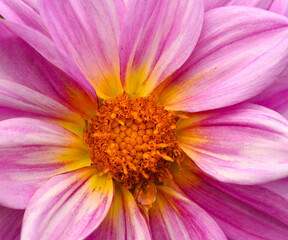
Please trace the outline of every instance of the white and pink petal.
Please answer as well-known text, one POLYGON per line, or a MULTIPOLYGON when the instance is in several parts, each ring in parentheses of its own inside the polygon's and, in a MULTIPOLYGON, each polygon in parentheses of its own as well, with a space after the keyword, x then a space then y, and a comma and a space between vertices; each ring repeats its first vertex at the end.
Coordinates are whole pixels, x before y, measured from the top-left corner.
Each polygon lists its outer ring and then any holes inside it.
POLYGON ((91 0, 84 1, 67 0, 69 1, 47 0, 40 0, 39 5, 40 13, 46 23, 50 33, 57 46, 71 56, 80 69, 95 89, 98 96, 102 98, 113 97, 123 92, 122 85, 120 79, 119 46, 120 30, 126 9, 123 0, 103 0, 95 2, 91 0))
POLYGON ((198 240, 211 239, 220 240, 227 238, 215 221, 202 209, 197 205, 173 189, 167 187, 159 186, 156 201, 154 202, 152 207, 149 211, 149 222, 153 239, 189 239, 198 240))
POLYGON ((203 17, 203 6, 202 1, 178 0, 170 1, 142 0, 132 1, 128 5, 120 40, 121 79, 123 83, 125 91, 130 94, 137 97, 147 95, 168 76, 181 66, 190 55, 196 44, 202 27, 203 17))
POLYGON ((288 212, 287 210, 288 200, 281 195, 256 185, 252 186, 244 186, 222 183, 211 178, 206 175, 188 160, 182 164, 182 170, 180 173, 176 168, 172 171, 174 176, 173 181, 166 182, 167 185, 178 190, 178 187, 192 201, 196 203, 211 215, 224 231, 228 239, 234 240, 245 239, 253 240, 264 239, 274 239, 285 240, 288 233, 288 212))
POLYGON ((87 167, 69 173, 57 175, 44 184, 33 196, 25 212, 22 230, 21 239, 28 239, 33 240, 44 239, 48 240, 61 239, 67 239, 74 240, 83 239, 93 232, 101 223, 106 216, 112 203, 113 197, 113 181, 106 176, 98 177, 95 167, 87 167))
POLYGON ((288 176, 288 121, 279 114, 267 108, 252 104, 244 104, 217 110, 200 113, 190 114, 188 119, 180 120, 177 125, 176 133, 179 145, 184 151, 202 170, 220 181, 242 184, 254 184, 266 182, 282 178, 288 176))
POLYGON ((82 167, 89 166, 91 163, 88 153, 87 147, 81 138, 66 130, 59 126, 39 120, 27 118, 15 118, 6 120, 0 122, 0 179, 1 183, 0 188, 0 203, 8 207, 21 209, 26 207, 30 199, 36 190, 46 181, 53 176, 65 172, 71 171, 82 167))
POLYGON ((256 95, 272 84, 285 69, 288 63, 288 19, 284 17, 270 12, 255 8, 233 6, 231 7, 217 8, 207 12, 204 18, 204 22, 200 38, 192 54, 182 67, 171 76, 164 83, 160 85, 155 94, 159 99, 159 103, 165 106, 169 110, 194 112, 215 109, 235 104, 246 100, 256 95))
POLYGON ((115 193, 112 206, 106 217, 101 224, 94 233, 89 236, 86 240, 102 239, 109 240, 119 239, 132 240, 136 239, 139 240, 147 240, 151 239, 148 227, 144 218, 141 213, 133 196, 130 191, 126 189, 116 185, 115 193))

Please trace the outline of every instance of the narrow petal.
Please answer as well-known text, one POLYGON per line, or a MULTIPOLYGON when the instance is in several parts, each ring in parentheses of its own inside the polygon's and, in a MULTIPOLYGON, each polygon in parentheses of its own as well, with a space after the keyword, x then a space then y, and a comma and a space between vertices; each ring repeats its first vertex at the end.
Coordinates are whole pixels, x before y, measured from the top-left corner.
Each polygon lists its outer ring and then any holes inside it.
POLYGON ((149 221, 153 239, 189 239, 198 240, 211 239, 215 240, 220 239, 226 239, 226 238, 219 226, 216 223, 208 214, 197 205, 182 195, 169 188, 163 186, 158 188, 157 198, 149 212, 149 221))
POLYGON ((166 107, 166 109, 192 112, 209 110, 239 103, 256 95, 273 83, 286 67, 288 63, 288 19, 270 12, 255 8, 241 7, 225 7, 211 10, 205 14, 204 23, 200 38, 192 54, 186 62, 181 68, 159 87, 155 95, 159 97, 159 103, 166 107))
POLYGON ((36 30, 41 32, 46 35, 49 36, 49 34, 40 16, 39 12, 38 12, 29 4, 22 0, 0 0, 0 5, 1 13, 5 20, 28 26, 36 30))
POLYGON ((0 203, 5 206, 13 208, 25 208, 30 198, 39 187, 52 176, 65 172, 77 169, 91 164, 86 146, 79 137, 60 127, 43 121, 26 118, 16 118, 7 120, 0 121, 0 183, 0 203))
POLYGON ((122 32, 120 43, 121 75, 122 81, 126 92, 135 96, 143 96, 148 94, 169 75, 181 66, 190 55, 196 44, 201 30, 203 19, 203 6, 202 1, 179 0, 165 1, 150 0, 148 1, 141 0, 131 2, 128 7, 122 32))
POLYGON ((0 206, 0 227, 1 225, 0 232, 0 239, 15 240, 20 240, 21 229, 24 212, 23 210, 18 210, 7 208, 0 206))
POLYGON ((37 240, 40 239, 52 240, 57 239, 65 239, 74 240, 83 239, 99 226, 109 211, 113 197, 113 184, 112 180, 107 178, 107 176, 99 177, 93 167, 89 167, 54 177, 44 184, 33 196, 25 212, 22 231, 21 239, 37 240))
POLYGON ((283 117, 277 113, 269 109, 257 105, 249 104, 244 104, 224 109, 189 115, 189 119, 179 121, 176 132, 180 146, 193 161, 205 172, 219 180, 227 182, 243 184, 254 184, 279 179, 288 175, 288 151, 287 147, 288 143, 288 121, 283 117))
MULTIPOLYGON (((53 51, 55 50, 55 45, 53 49, 52 42, 42 34, 42 38, 38 38, 40 33, 32 29, 29 32, 27 27, 20 26, 16 24, 5 21, 0 21, 1 36, 0 37, 0 79, 3 79, 16 82, 50 97, 82 115, 87 116, 94 112, 97 105, 97 103, 94 97, 84 86, 69 75, 48 61, 38 52, 22 39, 13 33, 11 33, 13 27, 15 27, 14 31, 19 30, 18 34, 23 33, 23 37, 28 33, 35 37, 38 41, 48 45, 50 47, 51 57, 57 57, 53 51), (23 31, 27 29, 28 32, 23 31), (43 39, 48 41, 42 41, 43 39)), ((56 62, 60 62, 59 58, 56 62)), ((42 44, 41 47, 45 47, 42 44)))
POLYGON ((108 214, 104 220, 94 233, 89 236, 86 240, 102 239, 109 240, 121 239, 132 240, 136 239, 139 240, 147 240, 151 239, 147 224, 138 207, 131 192, 126 189, 117 186, 115 193, 112 206, 108 214))
POLYGON ((280 77, 279 77, 277 81, 271 86, 265 90, 255 97, 249 100, 249 102, 252 102, 272 109, 278 112, 284 116, 284 117, 288 118, 288 75, 286 74, 280 77))
POLYGON ((122 0, 105 0, 95 1, 89 0, 85 1, 80 1, 70 0, 66 1, 52 0, 40 0, 39 3, 40 12, 46 23, 52 37, 55 41, 57 45, 72 57, 87 78, 96 90, 98 96, 102 98, 113 97, 124 91, 120 82, 119 45, 120 27, 125 10, 125 6, 122 0))
POLYGON ((213 217, 223 230, 227 237, 232 240, 246 239, 253 240, 266 239, 272 240, 276 239, 283 240, 287 239, 288 229, 288 212, 287 210, 288 200, 283 198, 282 196, 259 186, 244 186, 229 184, 225 184, 214 180, 203 174, 202 171, 190 162, 182 163, 183 172, 174 169, 173 174, 175 183, 171 181, 166 184, 172 188, 175 184, 194 202, 204 209, 213 217))
POLYGON ((242 1, 236 0, 216 0, 218 1, 212 0, 204 0, 204 3, 205 11, 207 11, 211 9, 220 7, 227 6, 235 5, 251 7, 255 7, 267 10, 269 9, 275 0, 240 0, 242 1))

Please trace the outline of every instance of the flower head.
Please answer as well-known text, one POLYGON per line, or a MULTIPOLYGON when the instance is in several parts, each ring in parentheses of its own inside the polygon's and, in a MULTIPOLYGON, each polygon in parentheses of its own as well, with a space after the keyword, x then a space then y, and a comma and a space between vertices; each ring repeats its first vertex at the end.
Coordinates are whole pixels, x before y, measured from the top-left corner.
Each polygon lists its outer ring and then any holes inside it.
POLYGON ((288 63, 288 19, 277 14, 254 8, 234 6, 213 9, 204 13, 203 1, 197 0, 150 1, 88 0, 39 0, 38 4, 2 0, 0 4, 8 9, 1 22, 0 51, 0 119, 0 193, 0 225, 10 215, 17 220, 14 230, 9 224, 0 234, 0 239, 5 232, 17 235, 22 224, 21 239, 222 239, 285 239, 288 234, 288 200, 270 184, 278 186, 278 180, 288 176, 287 146, 288 142, 288 121, 279 114, 259 105, 243 102, 257 95, 273 83, 286 68, 288 63))

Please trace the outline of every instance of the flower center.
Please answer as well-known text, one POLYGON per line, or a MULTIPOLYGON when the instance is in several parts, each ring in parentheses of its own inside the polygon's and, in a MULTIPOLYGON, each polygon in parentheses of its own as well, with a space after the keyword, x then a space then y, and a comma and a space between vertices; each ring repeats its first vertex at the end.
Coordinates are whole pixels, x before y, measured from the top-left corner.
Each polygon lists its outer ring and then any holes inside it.
POLYGON ((176 125, 176 114, 166 111, 163 107, 156 104, 152 96, 133 99, 129 99, 128 94, 119 94, 114 101, 109 99, 103 101, 101 106, 93 117, 88 120, 88 125, 84 132, 84 139, 89 146, 90 157, 93 164, 97 169, 101 175, 109 172, 114 179, 119 182, 125 187, 129 189, 133 187, 138 183, 145 181, 162 182, 170 176, 169 168, 172 162, 179 162, 181 155, 174 132, 176 125))

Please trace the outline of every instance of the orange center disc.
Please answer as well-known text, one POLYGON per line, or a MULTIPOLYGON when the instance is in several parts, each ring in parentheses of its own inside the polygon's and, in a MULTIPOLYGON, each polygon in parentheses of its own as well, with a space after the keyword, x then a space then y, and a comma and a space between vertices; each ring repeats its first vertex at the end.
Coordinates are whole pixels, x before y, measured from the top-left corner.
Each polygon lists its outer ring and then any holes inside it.
POLYGON ((167 111, 163 107, 156 104, 152 96, 135 99, 129 99, 128 94, 120 94, 113 100, 104 100, 101 106, 93 117, 88 120, 88 125, 84 132, 84 139, 89 146, 90 156, 91 160, 101 175, 109 172, 114 179, 119 182, 125 187, 129 189, 133 187, 138 183, 144 180, 156 182, 162 182, 168 178, 170 174, 169 169, 171 163, 175 161, 179 161, 181 153, 177 143, 174 131, 176 127, 175 114, 167 111))

